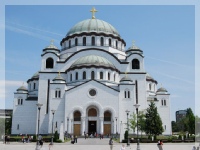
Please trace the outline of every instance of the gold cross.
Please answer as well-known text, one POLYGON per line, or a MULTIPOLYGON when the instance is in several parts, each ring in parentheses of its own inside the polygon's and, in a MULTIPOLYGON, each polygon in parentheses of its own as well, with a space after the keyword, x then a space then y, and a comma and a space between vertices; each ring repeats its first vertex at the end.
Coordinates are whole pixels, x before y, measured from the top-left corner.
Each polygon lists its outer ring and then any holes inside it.
POLYGON ((54 41, 53 39, 49 42, 51 42, 51 45, 53 45, 54 41))
POLYGON ((89 11, 92 12, 92 19, 95 19, 95 14, 97 11, 93 6, 92 10, 89 11))
POLYGON ((133 47, 135 45, 135 41, 133 39, 132 44, 133 47))

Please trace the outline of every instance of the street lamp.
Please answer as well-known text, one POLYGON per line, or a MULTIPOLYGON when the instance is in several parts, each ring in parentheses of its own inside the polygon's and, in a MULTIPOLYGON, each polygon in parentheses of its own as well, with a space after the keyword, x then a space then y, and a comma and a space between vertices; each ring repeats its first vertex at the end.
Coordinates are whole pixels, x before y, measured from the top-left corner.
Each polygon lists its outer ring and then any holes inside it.
POLYGON ((116 121, 116 135, 118 133, 117 130, 117 117, 115 117, 116 121))
POLYGON ((128 116, 130 111, 128 110, 124 111, 127 113, 127 133, 128 133, 127 146, 131 145, 129 143, 129 129, 128 116))
POLYGON ((134 104, 136 105, 132 105, 136 108, 137 118, 137 150, 140 150, 139 142, 138 133, 138 109, 140 105, 138 104, 134 104))
POLYGON ((53 124, 54 120, 54 115, 56 110, 51 110, 52 112, 53 117, 52 122, 52 132, 51 141, 50 145, 53 145, 53 126, 54 122, 53 124))
POLYGON ((37 103, 36 105, 38 109, 38 126, 37 139, 36 150, 40 150, 39 141, 39 131, 40 117, 40 110, 43 105, 44 104, 37 103))

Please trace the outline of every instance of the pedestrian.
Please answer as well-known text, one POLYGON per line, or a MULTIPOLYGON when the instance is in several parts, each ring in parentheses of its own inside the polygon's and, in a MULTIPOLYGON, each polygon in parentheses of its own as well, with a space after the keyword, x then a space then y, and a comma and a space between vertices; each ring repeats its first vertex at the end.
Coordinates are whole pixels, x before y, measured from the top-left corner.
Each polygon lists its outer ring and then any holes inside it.
POLYGON ((100 139, 101 141, 101 134, 99 134, 100 139))
POLYGON ((192 150, 196 150, 196 148, 197 147, 193 146, 192 150))
POLYGON ((111 150, 113 149, 113 141, 111 137, 109 141, 110 149, 111 150))
POLYGON ((157 145, 159 149, 159 150, 163 150, 163 141, 161 140, 157 142, 159 143, 157 145))
POLYGON ((87 135, 86 137, 86 132, 84 130, 84 136, 86 140, 87 135))
POLYGON ((74 142, 77 143, 77 136, 75 136, 74 142))
POLYGON ((7 135, 6 134, 4 139, 5 141, 5 145, 7 142, 7 135))
POLYGON ((8 134, 7 139, 7 144, 10 144, 10 136, 8 134))
POLYGON ((122 146, 120 150, 125 150, 125 145, 123 143, 122 146))
POLYGON ((74 144, 74 137, 75 136, 71 135, 71 144, 74 144))

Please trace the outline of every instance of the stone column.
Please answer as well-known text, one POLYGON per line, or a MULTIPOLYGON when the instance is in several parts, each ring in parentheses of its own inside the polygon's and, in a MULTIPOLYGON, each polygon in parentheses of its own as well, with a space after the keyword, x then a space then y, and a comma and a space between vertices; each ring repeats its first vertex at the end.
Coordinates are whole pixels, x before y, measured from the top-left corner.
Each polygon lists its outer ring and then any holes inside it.
POLYGON ((85 128, 85 117, 81 117, 81 122, 82 120, 81 124, 81 128, 82 134, 83 136, 85 131, 86 133, 85 128))
POLYGON ((103 133, 104 131, 104 117, 100 117, 100 133, 103 134, 105 133, 103 133))

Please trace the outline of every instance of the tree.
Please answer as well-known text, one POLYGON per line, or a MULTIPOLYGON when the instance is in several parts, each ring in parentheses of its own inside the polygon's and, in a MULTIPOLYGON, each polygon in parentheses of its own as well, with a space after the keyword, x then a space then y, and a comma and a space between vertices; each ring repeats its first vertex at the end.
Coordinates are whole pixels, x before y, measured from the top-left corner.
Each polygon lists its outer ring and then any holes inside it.
POLYGON ((11 134, 12 120, 12 116, 11 114, 10 118, 6 118, 5 121, 5 133, 7 134, 11 134))
POLYGON ((4 135, 5 133, 5 118, 0 118, 0 135, 4 135))
POLYGON ((164 130, 162 124, 162 122, 157 110, 157 107, 156 107, 154 102, 152 102, 148 105, 150 106, 148 107, 146 112, 145 129, 145 133, 152 136, 152 135, 155 136, 155 140, 156 138, 156 136, 160 134, 162 134, 162 133, 164 130))
POLYGON ((146 120, 145 114, 141 111, 139 111, 138 116, 138 130, 141 131, 141 138, 142 136, 142 132, 145 132, 146 120))
POLYGON ((195 117, 191 108, 188 108, 186 111, 186 124, 184 125, 187 125, 187 129, 190 134, 195 134, 195 117))
POLYGON ((134 131, 132 132, 135 132, 136 124, 137 126, 136 118, 136 114, 134 113, 130 115, 129 123, 129 127, 134 131))

